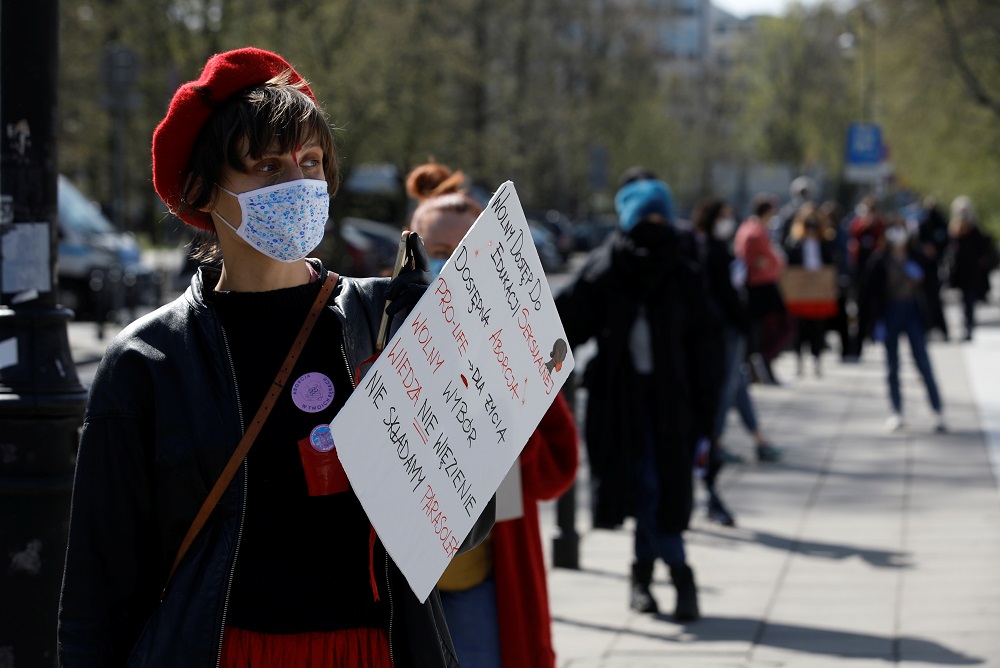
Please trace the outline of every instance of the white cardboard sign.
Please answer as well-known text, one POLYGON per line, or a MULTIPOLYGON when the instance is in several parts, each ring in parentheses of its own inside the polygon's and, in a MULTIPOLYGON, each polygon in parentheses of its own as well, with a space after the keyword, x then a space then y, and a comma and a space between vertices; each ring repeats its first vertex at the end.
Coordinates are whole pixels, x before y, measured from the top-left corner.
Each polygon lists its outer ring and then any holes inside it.
POLYGON ((484 211, 345 405, 330 425, 337 451, 352 486, 387 549, 421 602, 426 598, 500 484, 572 370, 574 361, 515 189, 509 180, 498 189, 484 211))

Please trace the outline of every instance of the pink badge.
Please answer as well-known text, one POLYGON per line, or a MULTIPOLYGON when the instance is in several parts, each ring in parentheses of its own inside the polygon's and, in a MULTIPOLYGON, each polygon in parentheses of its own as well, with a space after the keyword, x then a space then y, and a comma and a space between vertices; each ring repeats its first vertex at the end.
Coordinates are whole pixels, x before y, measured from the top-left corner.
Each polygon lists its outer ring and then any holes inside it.
POLYGON ((300 410, 311 413, 315 413, 323 410, 331 404, 335 395, 334 383, 324 374, 316 372, 311 372, 302 375, 294 383, 291 392, 293 402, 300 410))

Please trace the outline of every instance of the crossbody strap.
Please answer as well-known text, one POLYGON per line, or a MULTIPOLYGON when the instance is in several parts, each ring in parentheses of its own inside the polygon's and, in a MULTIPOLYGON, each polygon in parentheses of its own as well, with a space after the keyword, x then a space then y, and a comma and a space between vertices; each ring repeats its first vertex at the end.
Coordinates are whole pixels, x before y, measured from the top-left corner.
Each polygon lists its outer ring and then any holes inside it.
POLYGON ((166 592, 166 587, 184 556, 212 512, 243 461, 271 411, 301 353, 318 318, 339 280, 339 274, 329 271, 323 284, 303 324, 267 394, 224 469, 200 508, 181 544, 170 570, 161 597, 161 601, 166 592))

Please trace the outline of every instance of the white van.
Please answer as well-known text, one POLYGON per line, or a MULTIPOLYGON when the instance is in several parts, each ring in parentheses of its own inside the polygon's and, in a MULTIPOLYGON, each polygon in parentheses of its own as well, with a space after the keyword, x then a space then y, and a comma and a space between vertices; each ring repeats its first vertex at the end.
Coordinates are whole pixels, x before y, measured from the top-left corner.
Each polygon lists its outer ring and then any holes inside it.
POLYGON ((64 176, 60 174, 58 182, 58 252, 57 269, 60 303, 74 311, 77 320, 118 321, 139 306, 155 305, 157 298, 156 280, 153 271, 142 262, 140 249, 133 234, 116 229, 113 223, 64 176))

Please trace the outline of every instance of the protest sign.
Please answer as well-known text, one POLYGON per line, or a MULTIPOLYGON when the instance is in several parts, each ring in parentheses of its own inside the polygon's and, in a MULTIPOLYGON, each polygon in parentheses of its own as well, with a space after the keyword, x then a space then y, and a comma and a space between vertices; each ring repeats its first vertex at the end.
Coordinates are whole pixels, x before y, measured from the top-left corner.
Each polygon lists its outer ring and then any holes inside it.
POLYGON ((332 435, 349 481, 388 552, 402 571, 416 596, 424 601, 504 478, 573 368, 574 362, 513 183, 507 182, 500 187, 464 239, 331 424, 332 435))
POLYGON ((520 461, 518 458, 514 463, 496 490, 496 507, 495 522, 521 518, 524 514, 523 505, 522 486, 520 461))

